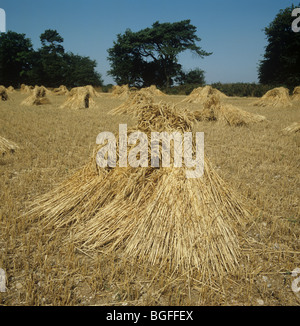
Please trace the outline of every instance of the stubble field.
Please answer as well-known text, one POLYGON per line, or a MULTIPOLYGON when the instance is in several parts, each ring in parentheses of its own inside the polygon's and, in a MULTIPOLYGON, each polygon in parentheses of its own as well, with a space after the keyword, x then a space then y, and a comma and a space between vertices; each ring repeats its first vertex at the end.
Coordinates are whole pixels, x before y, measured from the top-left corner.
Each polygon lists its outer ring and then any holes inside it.
MULTIPOLYGON (((251 246, 243 250, 239 270, 235 273, 229 274, 219 283, 199 281, 196 271, 179 274, 149 266, 136 265, 122 258, 119 253, 112 255, 99 254, 96 259, 70 243, 62 244, 59 229, 50 239, 47 233, 33 226, 25 211, 35 198, 47 192, 73 173, 90 159, 98 134, 103 131, 110 131, 117 134, 120 122, 132 127, 136 121, 131 115, 111 116, 106 113, 125 101, 104 93, 94 99, 98 107, 85 110, 70 110, 58 108, 67 97, 50 95, 50 105, 24 107, 19 104, 28 96, 17 91, 11 94, 8 101, 0 103, 0 135, 16 143, 21 147, 12 155, 5 155, 0 160, 0 267, 7 273, 7 291, 0 294, 0 304, 5 305, 243 305, 299 305, 300 299, 292 290, 292 282, 296 279, 292 271, 300 266, 300 133, 287 135, 282 133, 282 129, 300 120, 300 102, 288 108, 257 107, 253 105, 255 98, 228 98, 223 100, 246 111, 265 115, 267 121, 246 127, 233 127, 215 122, 198 122, 194 129, 205 132, 205 153, 218 173, 228 185, 244 198, 251 211, 254 227, 249 235, 251 246)), ((176 104, 183 100, 185 96, 163 96, 156 99, 176 104)), ((184 107, 197 111, 198 105, 185 103, 184 107)))

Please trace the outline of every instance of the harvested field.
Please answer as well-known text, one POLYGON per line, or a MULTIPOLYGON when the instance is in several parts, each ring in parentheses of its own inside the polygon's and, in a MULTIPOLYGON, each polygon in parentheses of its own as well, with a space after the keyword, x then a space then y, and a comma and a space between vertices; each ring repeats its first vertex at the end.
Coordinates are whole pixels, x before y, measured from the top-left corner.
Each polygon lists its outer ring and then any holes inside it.
POLYGON ((8 153, 13 153, 19 148, 18 145, 13 142, 6 139, 0 136, 0 155, 2 155, 2 156, 8 153))
POLYGON ((283 132, 288 133, 296 133, 300 132, 300 122, 294 122, 294 123, 287 127, 283 129, 283 132))
POLYGON ((221 103, 252 115, 265 116, 267 123, 243 124, 236 129, 227 123, 213 123, 206 119, 191 121, 192 113, 203 109, 203 103, 182 102, 186 96, 153 96, 153 104, 146 103, 151 110, 144 110, 142 105, 136 116, 126 106, 126 98, 119 98, 109 94, 93 97, 95 105, 91 110, 68 110, 60 107, 69 99, 67 95, 47 95, 51 104, 38 107, 20 105, 29 95, 18 90, 9 94, 11 101, 0 101, 0 136, 17 143, 21 149, 0 158, 0 251, 0 267, 6 271, 8 292, 0 293, 0 303, 7 305, 259 305, 299 305, 299 299, 291 287, 295 277, 292 271, 300 265, 300 175, 300 136, 299 132, 283 135, 281 131, 300 119, 299 104, 293 101, 291 106, 283 108, 279 105, 274 107, 255 106, 256 98, 223 98, 221 103), (117 135, 120 123, 127 123, 129 131, 139 128, 147 133, 150 129, 185 130, 201 131, 205 133, 206 172, 203 179, 187 180, 179 170, 116 168, 101 171, 95 164, 96 138, 101 131, 109 131, 117 135), (32 204, 44 197, 43 214, 28 214, 32 204), (122 115, 107 114, 122 105, 125 109, 122 115), (172 264, 167 264, 156 257, 172 257, 172 264), (49 192, 53 195, 50 203, 49 192))

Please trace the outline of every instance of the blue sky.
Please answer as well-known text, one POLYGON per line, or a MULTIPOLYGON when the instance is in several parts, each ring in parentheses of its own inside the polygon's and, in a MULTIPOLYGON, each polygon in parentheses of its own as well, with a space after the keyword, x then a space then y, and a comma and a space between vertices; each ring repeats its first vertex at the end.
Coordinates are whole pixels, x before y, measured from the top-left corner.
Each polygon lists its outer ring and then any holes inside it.
POLYGON ((198 67, 204 70, 207 83, 219 82, 257 82, 257 66, 264 53, 264 49, 267 44, 263 30, 275 17, 279 11, 293 4, 298 5, 300 1, 274 0, 217 0, 213 1, 205 0, 76 0, 0 0, 0 7, 6 11, 6 29, 25 34, 32 40, 35 49, 40 47, 39 35, 47 29, 56 29, 64 39, 63 45, 66 51, 88 56, 98 62, 97 70, 101 73, 105 83, 113 83, 113 79, 105 74, 110 67, 107 58, 107 49, 112 47, 118 33, 122 33, 128 28, 135 31, 151 26, 153 22, 172 22, 189 19, 197 29, 197 35, 202 39, 199 45, 208 52, 213 52, 212 56, 201 59, 189 52, 180 55, 179 60, 185 71, 198 67))

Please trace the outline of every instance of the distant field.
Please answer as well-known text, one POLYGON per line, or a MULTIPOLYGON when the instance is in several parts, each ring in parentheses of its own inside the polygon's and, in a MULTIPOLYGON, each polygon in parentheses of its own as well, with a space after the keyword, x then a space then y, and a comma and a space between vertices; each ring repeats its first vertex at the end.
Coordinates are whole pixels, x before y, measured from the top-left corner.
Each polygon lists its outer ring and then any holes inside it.
MULTIPOLYGON (((155 268, 133 265, 114 256, 99 255, 96 261, 71 244, 62 247, 59 230, 55 232, 50 242, 47 233, 30 227, 30 220, 22 215, 33 200, 53 188, 89 160, 98 134, 103 131, 117 133, 120 123, 127 123, 128 127, 134 126, 135 119, 129 115, 111 116, 106 113, 122 103, 124 99, 115 98, 108 92, 94 99, 97 108, 82 110, 68 110, 59 108, 67 96, 48 95, 51 104, 38 107, 19 105, 28 96, 17 91, 10 95, 9 101, 0 102, 0 135, 18 144, 21 148, 13 154, 0 158, 0 267, 6 271, 8 279, 7 292, 0 294, 0 304, 9 305, 262 305, 299 305, 300 301, 292 290, 291 285, 294 279, 291 272, 300 265, 300 133, 287 135, 282 133, 283 129, 295 122, 300 121, 300 101, 289 108, 258 107, 253 105, 257 98, 246 98, 230 97, 223 100, 244 110, 265 116, 267 121, 247 127, 233 127, 213 122, 198 122, 195 127, 197 131, 205 131, 205 153, 218 173, 232 189, 244 197, 251 210, 256 231, 251 236, 252 250, 244 250, 239 272, 224 278, 221 286, 197 281, 197 273, 189 277, 162 271, 158 274, 155 268)), ((155 98, 172 103, 180 103, 186 96, 172 95, 155 98)), ((179 104, 192 110, 198 110, 199 104, 179 104)))

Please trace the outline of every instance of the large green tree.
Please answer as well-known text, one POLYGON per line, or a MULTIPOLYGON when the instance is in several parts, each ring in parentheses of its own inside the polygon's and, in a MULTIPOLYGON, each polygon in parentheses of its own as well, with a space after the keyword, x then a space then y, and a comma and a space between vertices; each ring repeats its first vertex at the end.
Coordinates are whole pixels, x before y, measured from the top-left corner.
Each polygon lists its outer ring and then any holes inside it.
POLYGON ((267 38, 268 44, 266 48, 263 60, 260 61, 259 70, 258 69, 260 83, 274 85, 286 85, 292 87, 300 84, 300 33, 295 33, 292 29, 292 23, 295 17, 292 17, 292 12, 295 6, 293 5, 285 9, 280 10, 273 21, 265 29, 265 33, 267 38))
POLYGON ((100 74, 95 69, 97 65, 96 61, 89 58, 74 54, 71 52, 66 53, 62 44, 64 40, 56 30, 49 29, 40 35, 40 38, 42 47, 32 54, 34 64, 32 69, 29 74, 31 79, 34 84, 41 84, 50 87, 57 87, 60 85, 64 85, 68 87, 84 86, 90 84, 96 86, 101 86, 103 82, 100 74))
POLYGON ((66 65, 65 66, 64 54, 65 52, 62 44, 64 40, 56 30, 49 29, 40 35, 40 38, 42 46, 38 51, 37 55, 37 59, 35 67, 38 71, 39 80, 39 84, 43 84, 50 87, 55 87, 58 85, 64 84, 66 65))
POLYGON ((0 33, 0 84, 7 86, 11 85, 16 87, 23 82, 26 83, 28 80, 28 73, 32 68, 32 56, 33 52, 32 44, 31 40, 25 37, 25 34, 21 34, 11 31, 6 32, 8 33, 0 33))
POLYGON ((89 85, 98 86, 102 86, 103 82, 102 78, 100 73, 95 70, 97 65, 96 61, 84 56, 76 55, 72 53, 64 53, 64 63, 65 69, 64 76, 64 80, 63 84, 69 87, 75 87, 89 85))
POLYGON ((148 86, 152 84, 167 87, 171 86, 175 78, 180 75, 182 66, 178 63, 178 55, 184 51, 189 50, 195 53, 202 58, 211 54, 203 50, 196 43, 202 41, 196 34, 196 27, 190 24, 190 20, 183 20, 183 21, 172 23, 163 23, 155 22, 152 27, 141 30, 137 32, 133 32, 128 28, 124 34, 118 34, 113 47, 108 50, 108 59, 111 65, 111 70, 108 72, 118 84, 127 84, 137 86, 148 86))

